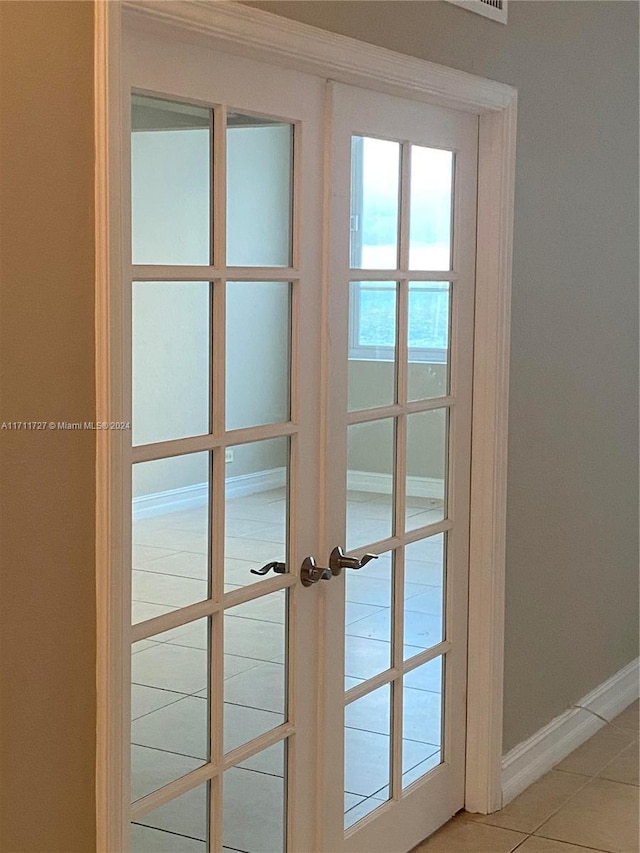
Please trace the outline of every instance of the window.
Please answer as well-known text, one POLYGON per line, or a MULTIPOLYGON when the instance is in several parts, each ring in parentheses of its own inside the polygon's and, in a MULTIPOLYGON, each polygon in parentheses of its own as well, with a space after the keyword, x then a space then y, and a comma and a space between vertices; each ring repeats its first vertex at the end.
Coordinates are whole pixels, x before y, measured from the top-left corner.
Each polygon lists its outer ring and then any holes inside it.
MULTIPOLYGON (((397 334, 396 310, 398 284, 393 280, 378 280, 382 271, 389 270, 389 277, 394 279, 399 266, 399 228, 404 233, 408 246, 409 268, 415 270, 450 270, 453 171, 454 159, 452 152, 369 137, 354 136, 352 140, 350 265, 352 270, 360 270, 362 279, 350 282, 349 358, 365 360, 394 360, 397 334), (401 165, 405 156, 410 157, 409 202, 407 213, 401 217, 401 165)), ((441 281, 408 281, 408 344, 410 361, 446 363, 449 340, 450 283, 441 281)), ((402 277, 405 282, 412 276, 405 272, 402 277)))
MULTIPOLYGON (((396 282, 363 281, 351 283, 350 302, 349 358, 356 359, 393 360, 396 342, 396 282)), ((450 286, 448 282, 410 282, 408 308, 408 336, 409 360, 446 364, 449 341, 449 314, 450 286)))

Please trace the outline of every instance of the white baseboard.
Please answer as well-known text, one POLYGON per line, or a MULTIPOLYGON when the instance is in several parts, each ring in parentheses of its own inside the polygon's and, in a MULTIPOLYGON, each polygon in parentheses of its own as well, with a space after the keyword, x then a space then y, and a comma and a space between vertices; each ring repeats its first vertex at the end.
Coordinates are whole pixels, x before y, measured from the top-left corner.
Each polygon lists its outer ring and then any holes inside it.
MULTIPOLYGON (((347 474, 347 486, 348 490, 386 494, 391 494, 393 489, 393 475, 373 472, 350 470, 347 474)), ((442 500, 444 495, 444 482, 441 478, 410 476, 407 479, 407 492, 408 496, 433 498, 442 500)))
MULTIPOLYGON (((133 516, 137 519, 150 517, 172 512, 189 509, 206 504, 208 497, 208 484, 205 482, 137 497, 133 499, 133 516)), ((225 494, 227 498, 241 497, 281 487, 286 484, 286 471, 283 467, 226 478, 225 494)))
POLYGON ((605 724, 594 713, 610 721, 639 697, 640 659, 636 658, 617 673, 525 741, 503 756, 502 769, 503 804, 507 804, 588 739, 605 724))
POLYGON ((208 496, 208 483, 199 483, 174 489, 162 491, 140 496, 133 499, 133 518, 138 519, 152 517, 166 513, 189 509, 206 504, 208 496))
POLYGON ((276 468, 227 478, 225 492, 227 498, 241 497, 263 492, 282 487, 286 485, 286 467, 276 468))

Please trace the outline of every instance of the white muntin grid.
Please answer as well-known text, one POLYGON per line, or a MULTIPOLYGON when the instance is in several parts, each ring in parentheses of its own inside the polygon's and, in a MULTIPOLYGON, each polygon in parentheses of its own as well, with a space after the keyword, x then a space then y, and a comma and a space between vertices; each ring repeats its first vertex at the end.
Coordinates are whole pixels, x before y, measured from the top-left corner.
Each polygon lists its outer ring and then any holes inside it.
MULTIPOLYGON (((402 789, 403 716, 403 685, 404 675, 441 656, 442 662, 441 748, 440 761, 447 761, 449 735, 446 723, 447 691, 446 660, 456 638, 451 637, 447 617, 447 539, 454 527, 452 508, 454 504, 452 468, 453 450, 453 435, 455 431, 457 316, 458 302, 455 284, 460 278, 456 268, 457 248, 455 223, 458 204, 455 189, 456 157, 453 151, 451 222, 451 270, 411 269, 409 265, 411 158, 412 144, 404 139, 390 140, 400 144, 400 167, 396 269, 373 269, 352 266, 347 272, 350 282, 396 281, 395 403, 389 405, 350 411, 347 416, 347 426, 393 419, 392 433, 394 468, 392 495, 392 513, 393 535, 385 539, 364 544, 357 551, 391 552, 391 639, 392 655, 391 666, 345 691, 344 708, 388 684, 390 692, 390 781, 389 800, 394 801, 411 792, 412 786, 402 789), (449 342, 446 391, 445 396, 408 401, 409 340, 409 283, 422 281, 429 282, 439 281, 449 283, 449 342), (408 544, 423 540, 444 533, 443 640, 408 659, 404 660, 404 591, 405 549, 408 544), (409 414, 445 410, 445 472, 444 519, 436 523, 410 530, 406 530, 407 420, 409 414)), ((347 837, 359 831, 357 822, 346 830, 347 837)), ((363 132, 353 132, 353 137, 372 136, 363 132)))
MULTIPOLYGON (((126 821, 136 821, 163 805, 204 784, 209 784, 208 813, 209 849, 222 850, 223 777, 226 770, 279 743, 284 745, 285 819, 285 845, 292 818, 291 787, 287 785, 295 754, 295 693, 289 688, 292 678, 286 676, 285 722, 224 754, 223 739, 224 689, 224 614, 231 608, 284 590, 285 611, 284 638, 286 670, 290 670, 296 657, 291 640, 297 617, 298 574, 299 558, 292 532, 297 529, 299 398, 298 390, 299 290, 301 279, 299 235, 300 160, 300 123, 280 116, 251 115, 292 125, 292 156, 290 265, 285 267, 226 266, 226 154, 227 106, 188 99, 191 104, 208 107, 212 113, 210 188, 211 265, 130 264, 129 291, 124 303, 129 343, 126 369, 131 377, 131 288, 138 282, 169 282, 208 283, 210 288, 210 421, 208 434, 128 447, 129 465, 208 451, 209 598, 136 624, 124 631, 129 646, 167 631, 206 618, 208 626, 208 728, 209 758, 204 764, 129 804, 130 795, 123 811, 126 821), (290 290, 289 307, 290 333, 289 358, 289 418, 286 422, 228 430, 225 423, 226 284, 240 282, 288 282, 290 290), (225 450, 230 447, 277 438, 287 441, 287 467, 286 560, 288 572, 224 593, 224 536, 219 533, 225 530, 225 450)), ((123 712, 125 732, 130 729, 130 659, 123 668, 123 712)), ((131 791, 129 743, 123 743, 124 792, 131 791)), ((125 601, 131 602, 131 566, 123 574, 125 601)), ((175 102, 176 97, 160 92, 136 89, 136 93, 175 102)), ((124 522, 127 552, 131 554, 131 515, 124 522)), ((131 379, 127 386, 128 412, 132 409, 131 379)), ((125 167, 125 180, 130 182, 129 166, 125 167)), ((131 499, 131 482, 126 489, 131 499)), ((127 119, 125 130, 131 132, 127 119)))

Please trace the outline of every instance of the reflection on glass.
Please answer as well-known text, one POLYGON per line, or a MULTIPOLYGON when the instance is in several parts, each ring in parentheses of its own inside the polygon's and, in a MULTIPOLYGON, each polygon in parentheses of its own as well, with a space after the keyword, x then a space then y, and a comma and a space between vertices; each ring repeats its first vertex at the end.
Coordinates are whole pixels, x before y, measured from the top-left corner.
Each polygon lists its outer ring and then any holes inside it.
POLYGON ((226 426, 228 430, 252 426, 282 422, 289 419, 290 355, 290 284, 282 282, 228 282, 226 294, 226 426))
POLYGON ((284 742, 280 742, 224 772, 223 780, 223 844, 225 850, 235 850, 247 853, 285 853, 286 811, 286 747, 284 742))
POLYGON ((345 713, 345 828, 349 827, 389 799, 391 755, 391 687, 387 684, 346 706, 345 713))
POLYGON ((291 262, 293 139, 293 125, 263 118, 229 112, 227 118, 227 264, 233 266, 289 266, 291 262))
POLYGON ((210 261, 210 179, 212 115, 210 109, 138 95, 132 95, 131 173, 132 257, 134 264, 162 264, 207 265, 210 261))
POLYGON ((346 571, 345 576, 346 599, 345 622, 345 661, 346 689, 387 669, 391 666, 391 629, 393 593, 392 551, 380 554, 377 561, 368 563, 365 571, 346 571))
POLYGON ((133 624, 209 598, 209 518, 210 514, 209 457, 207 451, 139 463, 133 465, 132 486, 132 620, 133 624))
POLYGON ((386 538, 392 534, 393 518, 394 425, 394 419, 388 418, 360 424, 350 425, 348 429, 347 490, 347 550, 352 550, 386 538))
POLYGON ((225 610, 224 621, 225 650, 224 675, 225 718, 224 723, 224 748, 226 753, 283 723, 286 718, 286 646, 287 626, 286 609, 287 593, 283 590, 225 610))
POLYGON ((362 269, 396 269, 398 262, 399 177, 400 173, 400 145, 396 142, 366 137, 354 136, 352 140, 351 181, 351 267, 362 269))
POLYGON ((408 318, 408 348, 409 362, 407 383, 409 401, 432 398, 446 395, 448 391, 448 365, 450 310, 450 284, 441 282, 409 282, 408 318))
POLYGON ((258 570, 270 562, 286 563, 286 544, 288 509, 287 489, 289 458, 289 440, 284 437, 235 446, 226 450, 231 456, 226 465, 225 548, 225 592, 274 576, 273 570, 264 575, 253 574, 251 570, 258 570))
POLYGON ((410 234, 409 265, 411 269, 422 270, 449 270, 451 266, 451 224, 453 181, 453 152, 412 145, 411 150, 410 212, 410 234))
POLYGON ((413 670, 404 677, 403 696, 402 784, 404 789, 442 762, 442 731, 443 727, 442 688, 442 658, 439 657, 413 670))
POLYGON ((209 782, 193 789, 144 815, 131 824, 131 853, 206 853, 209 848, 209 782))
POLYGON ((444 518, 446 513, 445 501, 447 480, 447 456, 448 410, 443 408, 407 415, 407 426, 406 529, 411 530, 438 522, 444 518))
POLYGON ((132 697, 131 766, 132 800, 137 800, 206 763, 209 756, 208 662, 210 657, 209 620, 205 618, 187 624, 147 640, 132 645, 132 697))
POLYGON ((395 400, 396 350, 396 294, 397 286, 395 282, 368 282, 350 281, 349 322, 348 405, 351 411, 392 404, 395 400))
POLYGON ((446 563, 445 540, 446 534, 442 533, 408 544, 405 550, 404 650, 405 659, 435 645, 444 639, 445 567, 446 563))
POLYGON ((205 434, 209 431, 210 370, 210 285, 206 282, 134 282, 132 299, 133 445, 144 444, 205 434))

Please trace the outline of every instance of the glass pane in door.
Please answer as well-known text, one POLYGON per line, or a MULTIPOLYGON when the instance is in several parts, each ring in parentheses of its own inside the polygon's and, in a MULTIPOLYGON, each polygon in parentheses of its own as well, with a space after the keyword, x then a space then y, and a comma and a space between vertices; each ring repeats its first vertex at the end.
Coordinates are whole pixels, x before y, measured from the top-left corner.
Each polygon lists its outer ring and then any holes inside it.
POLYGON ((404 658, 409 658, 441 642, 444 638, 445 573, 446 559, 445 543, 447 534, 440 534, 408 544, 405 549, 404 647, 404 658))
POLYGON ((134 264, 208 265, 211 258, 211 167, 212 111, 198 106, 139 95, 132 95, 131 174, 132 258, 134 264))
POLYGON ((395 450, 394 443, 394 419, 388 418, 348 426, 347 489, 347 551, 390 537, 393 527, 393 507, 395 450))
POLYGON ((224 621, 225 654, 224 671, 224 698, 225 706, 224 751, 228 752, 283 723, 286 718, 287 592, 282 590, 225 610, 224 621))
POLYGON ((400 171, 401 147, 398 142, 355 135, 352 140, 351 163, 351 267, 357 269, 396 269, 398 264, 398 234, 400 195, 400 171))
POLYGON ((286 742, 279 742, 224 772, 223 779, 223 842, 225 850, 247 853, 284 853, 286 829, 286 742))
POLYGON ((133 445, 146 444, 204 434, 209 431, 210 411, 210 358, 212 339, 210 324, 210 284, 206 282, 134 282, 132 299, 133 445))
POLYGON ((137 800, 206 763, 209 757, 209 660, 211 647, 209 619, 200 619, 134 644, 132 648, 132 694, 131 767, 132 801, 137 800))
POLYGON ((287 421, 290 413, 290 365, 291 285, 287 282, 228 282, 226 292, 226 426, 228 430, 287 421))
POLYGON ((345 673, 347 689, 388 669, 391 665, 392 616, 393 596, 393 552, 381 553, 377 561, 369 563, 364 571, 347 570, 345 574, 345 673))
POLYGON ((225 494, 225 592, 269 578, 286 571, 288 507, 289 441, 286 437, 227 447, 225 494))
POLYGON ((201 452, 138 463, 133 466, 132 489, 132 620, 134 624, 209 598, 209 571, 210 465, 209 452, 201 452))
POLYGON ((260 117, 228 111, 226 140, 227 156, 227 264, 231 266, 290 266, 292 253, 293 125, 260 117))
POLYGON ((441 282, 409 282, 408 307, 408 366, 407 381, 408 401, 414 401, 444 396, 448 393, 449 383, 449 364, 450 284, 441 282))
POLYGON ((449 270, 451 266, 451 238, 453 183, 453 164, 454 160, 452 152, 412 144, 411 149, 410 209, 409 269, 429 270, 449 270))
POLYGON ((406 530, 413 530, 441 521, 446 515, 447 453, 448 419, 448 409, 442 408, 407 415, 407 451, 406 502, 406 530))
POLYGON ((391 758, 391 686, 386 684, 346 706, 345 711, 345 828, 349 827, 380 806, 389 798, 391 758))
POLYGON ((402 787, 407 787, 442 762, 442 729, 443 725, 442 690, 442 658, 439 657, 409 672, 404 678, 403 695, 402 787))
POLYGON ((395 400, 396 370, 396 318, 397 282, 373 282, 351 281, 349 288, 349 352, 348 375, 348 411, 355 411, 392 404, 395 400))

